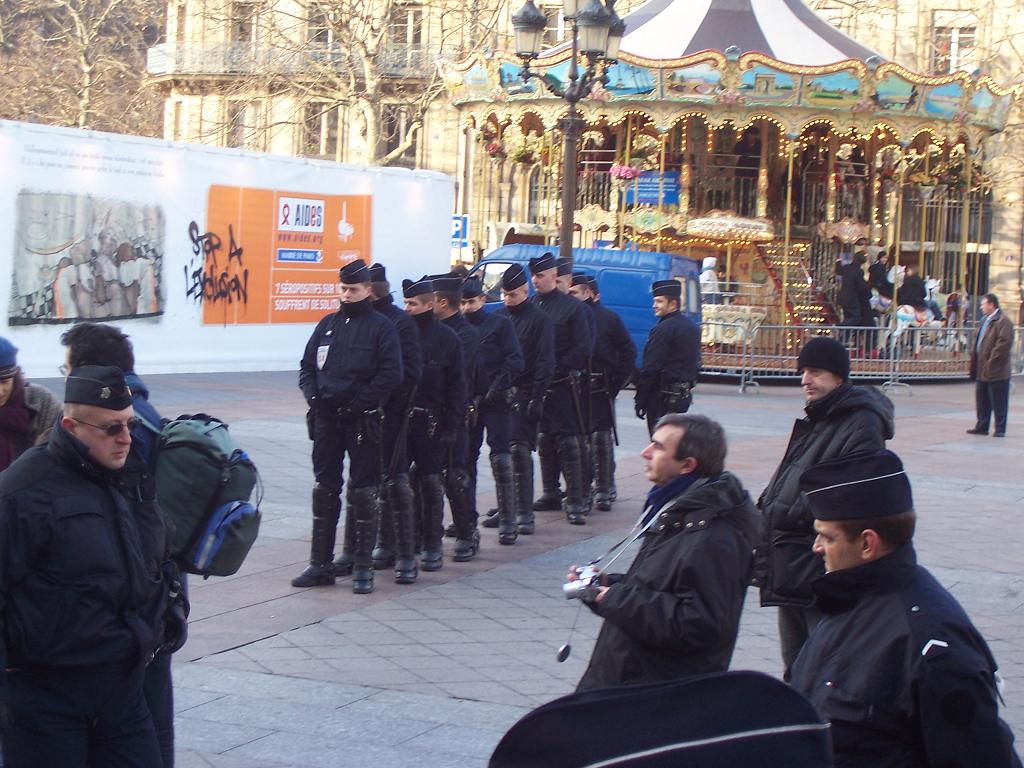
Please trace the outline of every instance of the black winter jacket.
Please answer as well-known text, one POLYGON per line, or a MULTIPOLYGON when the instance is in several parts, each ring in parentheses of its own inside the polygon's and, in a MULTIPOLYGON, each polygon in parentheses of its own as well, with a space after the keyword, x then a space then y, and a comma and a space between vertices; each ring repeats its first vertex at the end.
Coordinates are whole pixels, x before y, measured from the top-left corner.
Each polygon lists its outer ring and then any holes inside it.
POLYGON ((82 668, 96 665, 145 663, 162 638, 162 622, 168 594, 162 571, 166 558, 166 538, 163 517, 155 501, 155 486, 142 471, 107 472, 89 460, 86 446, 58 426, 47 445, 28 450, 0 478, 0 669, 82 668))
POLYGON ((455 433, 463 422, 467 406, 467 386, 462 345, 458 336, 451 328, 434 318, 430 311, 414 316, 420 336, 423 370, 415 401, 415 406, 433 412, 446 430, 455 433))
POLYGON ((562 379, 571 371, 582 371, 586 369, 593 350, 594 341, 590 313, 580 301, 555 289, 546 294, 537 293, 531 300, 541 310, 550 317, 554 330, 555 360, 555 379, 562 379))
POLYGON ((999 718, 995 677, 996 665, 985 642, 955 599, 925 569, 917 566, 913 546, 909 543, 892 553, 859 567, 828 573, 815 584, 819 608, 825 615, 807 641, 792 668, 792 686, 812 702, 822 717, 831 721, 836 768, 1019 768, 1021 764, 1013 751, 1011 732, 999 718))
POLYGON ((764 520, 766 539, 763 546, 764 583, 761 590, 761 604, 807 607, 813 604, 812 582, 824 573, 823 560, 812 552, 814 537, 813 518, 799 489, 799 478, 805 470, 818 463, 856 452, 881 449, 894 434, 894 410, 891 402, 875 388, 855 386, 846 383, 822 399, 806 407, 807 417, 796 420, 783 460, 758 501, 764 520))
POLYGON ((596 326, 594 350, 592 358, 592 372, 604 375, 611 396, 615 396, 634 373, 637 349, 620 316, 614 311, 596 302, 589 302, 595 321, 596 326))
POLYGON ((324 317, 317 325, 307 344, 300 364, 299 385, 308 403, 313 406, 314 398, 330 408, 346 408, 356 412, 378 407, 403 383, 403 368, 398 335, 393 322, 373 310, 373 302, 368 298, 362 301, 341 305, 339 311, 324 317))
POLYGON ((523 357, 519 342, 511 322, 507 317, 495 313, 480 310, 463 315, 477 329, 481 340, 480 353, 489 386, 499 391, 510 389, 524 367, 523 357))
POLYGON ((554 326, 549 316, 539 309, 533 301, 525 301, 516 306, 499 308, 496 313, 509 319, 513 326, 523 357, 523 369, 514 381, 520 401, 541 400, 548 389, 555 370, 555 353, 554 326))
POLYGON ((654 412, 663 388, 683 382, 695 382, 701 371, 700 329, 690 318, 677 311, 659 318, 658 322, 651 330, 643 351, 642 364, 637 376, 635 402, 654 412))
POLYGON ((576 690, 582 690, 634 683, 664 681, 728 669, 735 645, 741 612, 753 560, 753 551, 759 537, 759 520, 750 497, 734 475, 727 472, 705 484, 692 486, 660 508, 657 519, 644 535, 641 547, 627 573, 605 575, 611 586, 600 603, 586 603, 593 611, 605 619, 588 667, 576 690))
POLYGON ((422 372, 422 359, 417 328, 411 316, 395 305, 391 294, 373 302, 374 309, 393 323, 398 336, 402 360, 403 380, 401 387, 393 391, 391 401, 403 405, 413 387, 419 382, 422 372))

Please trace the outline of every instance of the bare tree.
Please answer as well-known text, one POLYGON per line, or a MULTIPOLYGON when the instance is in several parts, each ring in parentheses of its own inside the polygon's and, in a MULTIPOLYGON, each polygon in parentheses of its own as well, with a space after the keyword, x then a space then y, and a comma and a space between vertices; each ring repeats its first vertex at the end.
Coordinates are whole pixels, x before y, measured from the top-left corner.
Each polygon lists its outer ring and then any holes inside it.
POLYGON ((158 98, 141 87, 145 69, 146 46, 154 42, 162 26, 163 3, 158 0, 3 0, 0 4, 0 72, 4 85, 0 92, 0 115, 8 118, 58 125, 158 136, 163 122, 158 98))

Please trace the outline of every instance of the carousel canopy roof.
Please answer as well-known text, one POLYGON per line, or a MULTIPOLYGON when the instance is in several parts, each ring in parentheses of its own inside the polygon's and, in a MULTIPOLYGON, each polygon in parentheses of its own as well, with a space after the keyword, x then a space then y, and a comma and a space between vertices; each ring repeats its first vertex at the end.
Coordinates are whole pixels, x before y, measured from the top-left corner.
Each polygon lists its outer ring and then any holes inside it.
POLYGON ((651 0, 625 18, 626 32, 620 50, 650 59, 677 59, 707 50, 723 51, 732 46, 738 47, 741 53, 758 52, 785 63, 803 66, 820 66, 852 59, 864 60, 878 54, 837 30, 811 10, 802 0, 651 0))

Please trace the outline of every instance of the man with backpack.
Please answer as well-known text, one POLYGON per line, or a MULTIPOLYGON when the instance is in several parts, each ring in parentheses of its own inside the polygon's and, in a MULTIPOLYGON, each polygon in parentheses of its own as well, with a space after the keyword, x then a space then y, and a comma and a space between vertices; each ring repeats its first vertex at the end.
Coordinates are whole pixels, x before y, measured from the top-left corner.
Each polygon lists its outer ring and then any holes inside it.
MULTIPOLYGON (((162 418, 155 407, 149 402, 149 390, 134 371, 135 361, 133 346, 128 336, 115 326, 83 321, 61 334, 61 342, 65 349, 65 369, 69 370, 83 366, 113 366, 122 370, 129 389, 134 413, 139 422, 131 431, 132 450, 137 452, 148 473, 153 474, 162 418)), ((163 768, 174 768, 174 718, 171 652, 164 651, 157 654, 146 668, 143 683, 145 697, 159 742, 163 768)), ((186 610, 177 629, 180 634, 179 647, 184 644, 187 627, 185 622, 186 610)), ((181 586, 185 588, 185 578, 181 576, 181 586)))
POLYGON ((350 464, 346 500, 352 511, 354 556, 352 591, 362 595, 373 591, 372 551, 376 542, 379 512, 381 406, 402 383, 403 369, 398 335, 392 322, 374 310, 368 268, 362 260, 355 260, 340 270, 341 300, 340 310, 320 320, 309 340, 300 364, 299 384, 310 410, 313 467, 315 482, 312 494, 313 523, 310 564, 291 584, 296 587, 326 586, 336 582, 333 559, 337 525, 340 517, 344 459, 347 454, 350 464))

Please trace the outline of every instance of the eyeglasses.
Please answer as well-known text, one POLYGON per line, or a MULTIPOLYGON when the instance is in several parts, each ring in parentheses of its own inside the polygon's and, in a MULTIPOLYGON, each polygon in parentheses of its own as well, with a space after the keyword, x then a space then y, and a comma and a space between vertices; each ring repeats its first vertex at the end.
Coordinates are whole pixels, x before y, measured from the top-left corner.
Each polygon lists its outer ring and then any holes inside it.
POLYGON ((130 432, 135 430, 141 423, 139 419, 133 417, 128 419, 127 422, 118 422, 102 426, 93 424, 74 417, 71 417, 74 421, 97 429, 103 432, 110 437, 117 437, 125 428, 130 432))

